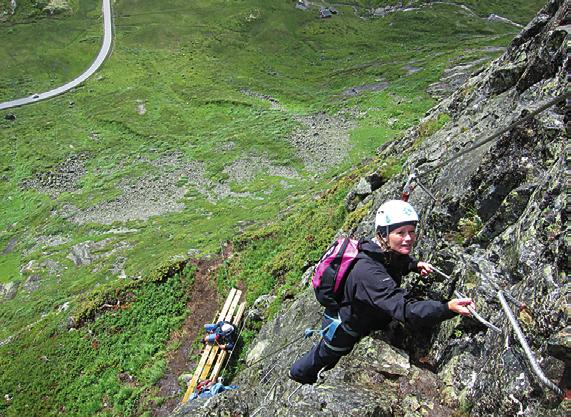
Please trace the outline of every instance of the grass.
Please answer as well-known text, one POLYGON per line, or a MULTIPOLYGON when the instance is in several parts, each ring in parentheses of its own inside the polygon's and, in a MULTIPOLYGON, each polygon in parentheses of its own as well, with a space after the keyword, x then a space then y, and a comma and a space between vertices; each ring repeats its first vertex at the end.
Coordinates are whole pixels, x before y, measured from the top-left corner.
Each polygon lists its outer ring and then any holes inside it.
POLYGON ((166 366, 165 347, 171 332, 179 326, 186 314, 186 290, 192 281, 192 271, 186 271, 159 284, 149 283, 130 291, 120 308, 114 309, 75 331, 68 331, 61 323, 61 314, 52 314, 33 328, 33 331, 21 334, 16 343, 6 345, 0 358, 0 365, 3 371, 0 375, 0 384, 3 394, 7 396, 0 405, 0 413, 8 415, 57 415, 61 413, 72 415, 131 415, 139 411, 141 394, 159 380, 166 366), (17 358, 19 367, 12 366, 13 358, 17 358))
MULTIPOLYGON (((424 91, 452 61, 497 56, 484 47, 506 45, 518 29, 458 12, 458 7, 441 5, 377 19, 361 20, 349 6, 340 6, 334 19, 318 20, 315 10, 304 12, 293 8, 293 2, 252 0, 231 3, 211 0, 163 2, 124 0, 114 3, 115 40, 112 55, 94 77, 65 96, 1 113, 0 127, 0 283, 20 282, 18 296, 0 303, 0 341, 16 333, 15 341, 0 348, 0 388, 15 399, 0 398, 0 415, 55 415, 64 407, 69 415, 140 415, 165 365, 164 354, 168 332, 176 328, 186 310, 171 295, 185 279, 172 277, 166 284, 156 283, 194 249, 205 255, 219 252, 221 241, 235 239, 236 261, 223 268, 219 279, 221 291, 239 280, 247 284, 249 300, 278 287, 282 297, 295 292, 305 265, 316 260, 339 228, 353 226, 363 213, 346 214, 341 204, 357 174, 331 184, 332 178, 358 164, 381 144, 397 137, 420 120, 433 101, 424 91), (175 154, 185 164, 202 164, 208 192, 221 183, 237 195, 210 199, 200 187, 191 186, 178 201, 185 204, 183 210, 108 225, 94 221, 77 225, 63 215, 71 206, 86 211, 122 196, 124 183, 134 185, 148 176, 157 185, 176 169, 156 162, 175 154), (299 126, 294 117, 319 111, 332 115, 347 108, 359 115, 350 136, 352 151, 342 163, 320 175, 307 170, 287 138, 299 126), (23 187, 24 182, 49 171, 57 172, 64 160, 79 155, 85 155, 85 173, 74 186, 54 197, 23 187), (285 178, 254 171, 249 181, 231 181, 225 169, 238 159, 253 155, 266 158, 273 165, 295 168, 299 177, 285 178), (75 246, 100 242, 89 264, 76 266, 68 255, 75 246), (19 270, 33 260, 41 289, 31 293, 21 288, 28 275, 19 270), (126 309, 98 316, 105 301, 125 300, 130 292, 136 295, 126 309), (389 82, 387 89, 346 96, 344 90, 381 81, 389 82), (241 93, 242 89, 276 98, 282 108, 272 108, 269 101, 241 93), (73 333, 64 329, 69 317, 86 323, 73 333), (126 280, 112 271, 122 257, 126 280), (251 228, 241 235, 247 224, 265 225, 261 229, 251 228), (333 186, 320 200, 310 197, 333 186), (408 75, 407 64, 422 69, 408 75), (135 384, 121 375, 126 372, 136 378, 135 384), (46 261, 59 265, 50 273, 46 261), (92 348, 93 334, 97 336, 98 349, 92 348), (4 119, 6 113, 15 114, 16 120, 4 119), (116 335, 109 329, 121 327, 116 335)), ((72 12, 46 17, 31 1, 19 0, 17 13, 1 22, 0 42, 19 47, 0 49, 0 100, 7 100, 62 84, 87 67, 100 48, 101 26, 100 1, 71 2, 72 12)), ((489 8, 515 20, 531 17, 541 2, 519 2, 509 7, 489 2, 473 2, 483 16, 489 8)), ((397 172, 402 161, 388 161, 386 176, 397 172)), ((178 184, 191 184, 191 171, 172 180, 178 184)), ((364 7, 378 6, 380 2, 358 2, 364 7)), ((146 196, 161 200, 160 194, 146 196)), ((440 120, 429 131, 446 121, 440 120)))

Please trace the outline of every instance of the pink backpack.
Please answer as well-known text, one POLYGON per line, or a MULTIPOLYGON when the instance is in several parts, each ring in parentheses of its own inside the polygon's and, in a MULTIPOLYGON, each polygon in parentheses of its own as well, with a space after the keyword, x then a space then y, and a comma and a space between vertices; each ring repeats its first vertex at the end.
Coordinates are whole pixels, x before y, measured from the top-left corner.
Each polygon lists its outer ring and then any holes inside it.
POLYGON ((312 280, 312 285, 315 291, 316 296, 319 302, 330 311, 335 311, 339 310, 339 303, 343 293, 344 283, 349 271, 359 254, 360 246, 360 241, 346 237, 339 237, 328 249, 321 258, 316 267, 312 280))

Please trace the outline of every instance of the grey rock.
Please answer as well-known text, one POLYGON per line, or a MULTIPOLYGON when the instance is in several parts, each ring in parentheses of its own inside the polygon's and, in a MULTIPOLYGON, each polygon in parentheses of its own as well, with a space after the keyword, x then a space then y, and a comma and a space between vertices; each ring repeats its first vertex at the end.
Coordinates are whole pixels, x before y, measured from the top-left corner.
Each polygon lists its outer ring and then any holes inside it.
POLYGON ((3 284, 0 284, 0 297, 5 300, 9 300, 14 298, 16 295, 18 290, 19 284, 19 282, 15 281, 14 281, 3 284))
POLYGON ((32 260, 28 262, 28 263, 21 267, 20 272, 22 274, 29 274, 46 273, 52 275, 59 273, 63 270, 63 266, 59 263, 51 259, 47 259, 40 261, 36 260, 32 260))
POLYGON ((70 302, 65 302, 65 303, 59 306, 58 308, 58 312, 64 312, 68 310, 70 305, 70 302))
POLYGON ((39 275, 33 274, 35 275, 30 275, 23 284, 23 287, 26 291, 31 292, 36 291, 40 286, 40 279, 41 279, 39 275))
POLYGON ((12 238, 4 248, 2 251, 2 254, 5 255, 12 252, 15 247, 17 243, 17 238, 12 238))
MULTIPOLYGON (((96 260, 110 257, 111 255, 119 253, 130 246, 125 242, 116 242, 111 238, 107 238, 100 241, 88 241, 79 243, 73 246, 67 258, 73 261, 76 266, 89 265, 96 260)), ((123 265, 125 260, 122 256, 118 256, 114 265, 111 269, 111 272, 124 277, 123 265)))
POLYGON ((366 197, 379 188, 383 185, 385 181, 378 173, 373 173, 361 178, 357 184, 348 194, 345 199, 345 206, 348 211, 352 211, 356 209, 359 204, 364 201, 366 197))
POLYGON ((67 258, 73 261, 76 266, 88 265, 92 263, 93 259, 92 255, 90 250, 92 242, 84 242, 86 243, 81 243, 73 246, 70 253, 67 258))
POLYGON ((313 275, 315 271, 315 268, 316 267, 312 266, 305 270, 305 271, 302 276, 300 281, 300 285, 303 287, 310 285, 313 275))
POLYGON ((260 321, 265 319, 268 309, 271 304, 276 298, 274 295, 267 294, 259 297, 255 300, 251 307, 248 311, 247 315, 249 320, 260 321))

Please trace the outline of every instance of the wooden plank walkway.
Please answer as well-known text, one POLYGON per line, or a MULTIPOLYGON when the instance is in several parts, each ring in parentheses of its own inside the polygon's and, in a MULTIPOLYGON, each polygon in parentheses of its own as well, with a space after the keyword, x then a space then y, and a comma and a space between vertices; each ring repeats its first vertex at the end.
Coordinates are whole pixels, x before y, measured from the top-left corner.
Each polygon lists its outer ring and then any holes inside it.
MULTIPOLYGON (((228 355, 228 352, 220 349, 217 345, 205 345, 202 355, 184 396, 182 402, 186 403, 200 381, 208 379, 215 382, 228 355)), ((232 288, 219 315, 213 323, 221 321, 226 321, 230 322, 238 329, 241 320, 246 306, 245 302, 240 303, 242 291, 232 288)))

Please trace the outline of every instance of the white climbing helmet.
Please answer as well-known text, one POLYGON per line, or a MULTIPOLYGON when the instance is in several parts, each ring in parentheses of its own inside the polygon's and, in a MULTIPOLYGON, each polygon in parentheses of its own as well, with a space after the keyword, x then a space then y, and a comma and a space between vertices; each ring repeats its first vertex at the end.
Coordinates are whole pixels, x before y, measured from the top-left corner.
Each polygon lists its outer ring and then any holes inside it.
POLYGON ((375 220, 375 228, 377 233, 384 237, 385 237, 393 230, 399 227, 410 224, 416 225, 419 220, 418 214, 412 206, 407 202, 400 200, 391 200, 382 204, 377 210, 375 220))

